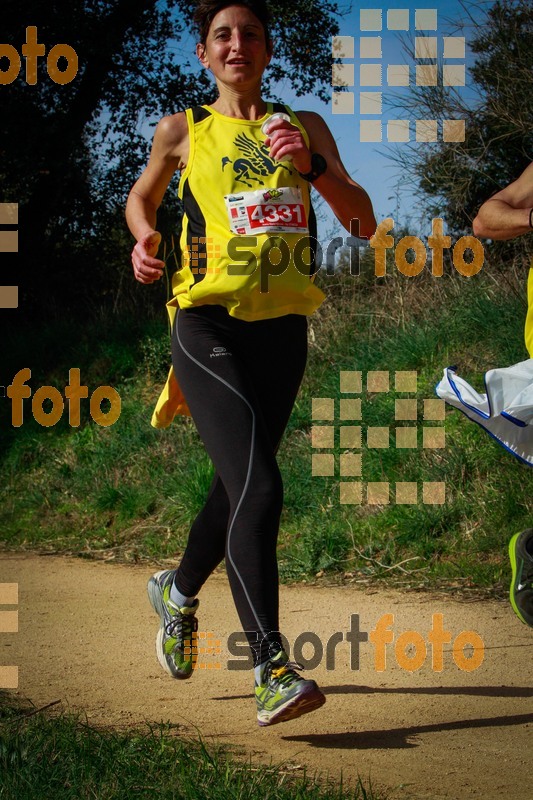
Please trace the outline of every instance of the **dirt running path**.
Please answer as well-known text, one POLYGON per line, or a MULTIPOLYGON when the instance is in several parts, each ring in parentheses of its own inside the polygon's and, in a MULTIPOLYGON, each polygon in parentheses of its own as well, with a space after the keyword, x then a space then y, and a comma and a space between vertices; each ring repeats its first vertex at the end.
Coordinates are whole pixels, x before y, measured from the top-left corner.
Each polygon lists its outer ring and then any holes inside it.
MULTIPOLYGON (((515 618, 507 603, 483 602, 463 603, 421 595, 363 591, 352 588, 282 587, 282 627, 291 643, 303 631, 315 631, 324 643, 335 632, 349 631, 351 614, 359 614, 361 631, 371 631, 383 613, 394 614, 394 637, 407 630, 418 631, 426 641, 434 613, 444 613, 444 627, 452 632, 452 641, 462 630, 478 632, 485 644, 484 661, 475 671, 461 671, 454 662, 451 645, 444 645, 444 670, 438 673, 431 670, 431 647, 422 668, 410 673, 396 664, 394 644, 388 644, 386 671, 375 671, 375 647, 369 642, 360 644, 360 670, 350 668, 350 646, 345 640, 337 646, 334 669, 326 670, 325 659, 311 674, 324 690, 328 700, 323 709, 293 721, 261 730, 255 722, 251 671, 227 671, 227 635, 240 629, 224 575, 213 575, 201 594, 200 629, 213 631, 223 644, 223 654, 202 656, 200 663, 222 663, 222 669, 198 669, 191 681, 175 682, 159 666, 153 649, 158 622, 148 602, 145 587, 151 568, 106 564, 70 558, 3 554, 0 564, 0 583, 19 583, 19 633, 0 634, 0 664, 19 665, 19 692, 38 706, 60 699, 64 706, 85 711, 90 721, 123 726, 148 720, 178 723, 195 736, 194 724, 208 741, 225 742, 263 762, 285 762, 295 769, 299 766, 351 780, 359 774, 379 785, 399 787, 394 797, 436 800, 443 798, 532 798, 531 761, 533 754, 533 632, 515 618)), ((304 652, 306 659, 313 654, 309 646, 304 652)))

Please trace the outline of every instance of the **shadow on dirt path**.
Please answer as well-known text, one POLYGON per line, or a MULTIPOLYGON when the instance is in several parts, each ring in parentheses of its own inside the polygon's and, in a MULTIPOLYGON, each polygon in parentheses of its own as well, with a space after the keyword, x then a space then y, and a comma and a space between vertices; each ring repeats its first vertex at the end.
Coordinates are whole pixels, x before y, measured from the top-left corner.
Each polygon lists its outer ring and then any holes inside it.
POLYGON ((336 777, 342 772, 345 783, 370 776, 374 784, 396 788, 395 798, 437 799, 533 797, 530 770, 533 748, 533 632, 516 619, 507 603, 494 601, 462 602, 428 595, 361 591, 353 588, 281 587, 282 631, 305 659, 321 662, 304 674, 314 677, 328 697, 324 708, 292 722, 261 729, 256 725, 253 680, 242 645, 237 654, 228 652, 228 636, 240 628, 225 576, 214 574, 202 591, 199 614, 200 646, 220 647, 221 652, 203 653, 191 681, 174 681, 158 665, 154 645, 158 622, 145 594, 150 567, 114 565, 65 557, 3 554, 0 565, 0 584, 18 583, 19 633, 0 633, 1 664, 18 666, 18 693, 39 706, 61 699, 63 706, 85 711, 88 721, 123 727, 147 721, 168 721, 181 726, 186 734, 225 743, 261 762, 283 762, 336 777), (450 632, 450 642, 441 645, 442 665, 438 663, 439 645, 430 643, 436 614, 442 614, 443 629, 450 632), (394 641, 376 643, 375 625, 394 641))

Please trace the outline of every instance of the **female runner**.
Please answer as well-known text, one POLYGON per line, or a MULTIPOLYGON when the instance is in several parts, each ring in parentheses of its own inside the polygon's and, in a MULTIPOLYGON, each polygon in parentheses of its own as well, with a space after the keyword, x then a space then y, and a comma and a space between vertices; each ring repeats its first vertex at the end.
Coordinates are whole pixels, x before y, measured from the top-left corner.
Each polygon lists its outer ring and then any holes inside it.
POLYGON ((317 267, 304 254, 317 229, 309 195, 312 183, 348 231, 351 219, 359 219, 361 236, 370 237, 376 228, 370 197, 347 174, 330 131, 320 115, 270 103, 261 97, 261 80, 272 54, 268 12, 264 0, 199 0, 194 19, 199 31, 198 58, 214 77, 220 94, 214 103, 164 117, 157 126, 148 165, 132 189, 126 211, 128 225, 137 241, 132 254, 135 279, 146 285, 160 279, 165 265, 156 256, 161 237, 156 230, 156 213, 174 172, 180 170, 179 194, 185 209, 180 244, 182 262, 173 279, 173 298, 167 306, 172 322, 172 370, 151 422, 157 427, 169 424, 175 413, 190 413, 216 470, 206 503, 191 527, 187 546, 178 569, 155 573, 148 584, 149 599, 162 620, 155 645, 160 663, 174 678, 190 678, 194 665, 192 650, 199 590, 224 556, 233 598, 254 659, 258 724, 269 725, 297 717, 322 705, 326 700, 314 681, 303 679, 284 651, 279 630, 276 544, 284 490, 275 456, 301 382, 307 355, 307 318, 325 298, 312 281, 317 267))

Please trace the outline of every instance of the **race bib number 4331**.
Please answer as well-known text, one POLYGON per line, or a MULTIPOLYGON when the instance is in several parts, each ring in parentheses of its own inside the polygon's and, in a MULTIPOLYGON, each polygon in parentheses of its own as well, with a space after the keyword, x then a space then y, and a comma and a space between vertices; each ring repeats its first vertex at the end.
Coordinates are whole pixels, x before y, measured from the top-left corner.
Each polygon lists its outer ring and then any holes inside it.
POLYGON ((300 188, 296 187, 279 187, 279 188, 250 191, 232 195, 225 195, 225 200, 231 231, 236 234, 251 234, 288 232, 295 233, 308 233, 308 224, 300 188))

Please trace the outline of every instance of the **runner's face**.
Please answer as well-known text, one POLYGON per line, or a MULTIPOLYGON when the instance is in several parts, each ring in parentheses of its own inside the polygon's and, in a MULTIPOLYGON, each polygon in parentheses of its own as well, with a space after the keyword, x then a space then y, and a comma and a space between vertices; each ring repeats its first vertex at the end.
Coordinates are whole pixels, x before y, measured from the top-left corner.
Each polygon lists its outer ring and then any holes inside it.
POLYGON ((263 72, 270 60, 263 26, 257 17, 245 6, 230 6, 223 9, 214 17, 209 29, 205 46, 201 44, 197 45, 197 54, 202 64, 213 72, 213 75, 224 83, 243 86, 252 83, 260 82, 263 72))

